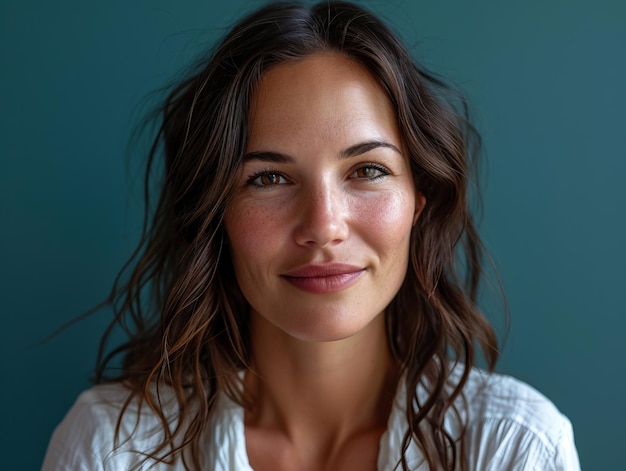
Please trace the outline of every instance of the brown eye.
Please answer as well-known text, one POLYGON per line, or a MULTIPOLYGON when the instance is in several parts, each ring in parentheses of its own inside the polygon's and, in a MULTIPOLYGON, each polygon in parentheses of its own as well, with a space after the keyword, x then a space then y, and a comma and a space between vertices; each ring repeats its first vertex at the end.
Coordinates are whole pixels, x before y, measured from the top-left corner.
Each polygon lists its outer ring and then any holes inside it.
POLYGON ((267 173, 265 174, 260 176, 260 180, 263 185, 272 185, 279 184, 281 176, 275 173, 267 173))
POLYGON ((370 180, 375 180, 383 177, 389 175, 389 171, 381 166, 375 165, 366 165, 359 168, 352 174, 353 178, 365 179, 370 180))
POLYGON ((364 167, 357 170, 356 173, 359 178, 371 178, 377 176, 379 172, 379 170, 371 167, 364 167))
POLYGON ((248 184, 250 184, 259 187, 269 187, 277 185, 281 185, 289 182, 284 176, 279 173, 275 172, 268 171, 266 172, 261 172, 252 176, 248 180, 248 184))

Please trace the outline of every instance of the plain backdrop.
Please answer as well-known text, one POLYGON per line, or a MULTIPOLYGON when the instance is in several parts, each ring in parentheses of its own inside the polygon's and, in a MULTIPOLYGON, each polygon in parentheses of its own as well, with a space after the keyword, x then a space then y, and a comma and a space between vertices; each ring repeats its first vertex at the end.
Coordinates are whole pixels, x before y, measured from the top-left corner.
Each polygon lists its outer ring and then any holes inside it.
MULTIPOLYGON (((487 152, 482 231, 506 289, 511 313, 511 327, 498 369, 525 380, 551 398, 572 421, 583 469, 592 470, 618 469, 623 463, 623 445, 626 441, 626 294, 626 209, 626 2, 619 0, 533 0, 518 2, 497 0, 379 1, 358 2, 386 17, 421 62, 458 84, 468 94, 487 152)), ((51 433, 82 389, 87 388, 98 341, 111 312, 105 310, 67 329, 42 345, 37 342, 105 297, 117 271, 135 245, 140 227, 140 188, 136 161, 128 162, 127 141, 146 107, 145 95, 177 76, 179 70, 222 35, 236 18, 262 2, 252 1, 145 0, 96 2, 31 0, 0 3, 0 314, 0 402, 4 408, 0 422, 0 470, 31 470, 39 468, 51 433)), ((493 303, 489 315, 499 319, 498 304, 493 303)))

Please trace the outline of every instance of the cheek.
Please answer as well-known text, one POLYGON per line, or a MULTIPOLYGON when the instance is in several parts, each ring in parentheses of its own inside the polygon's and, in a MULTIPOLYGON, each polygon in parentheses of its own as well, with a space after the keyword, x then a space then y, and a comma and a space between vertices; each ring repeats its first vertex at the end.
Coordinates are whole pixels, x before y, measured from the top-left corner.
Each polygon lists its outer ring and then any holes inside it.
POLYGON ((360 202, 355 212, 355 218, 365 234, 370 234, 369 239, 386 248, 400 250, 404 250, 409 239, 413 223, 415 208, 414 198, 408 193, 391 191, 360 202))
POLYGON ((261 205, 234 205, 227 211, 225 218, 225 227, 231 249, 231 255, 236 262, 243 260, 250 262, 255 260, 264 254, 272 254, 273 246, 280 242, 280 234, 283 230, 280 211, 271 210, 261 205))

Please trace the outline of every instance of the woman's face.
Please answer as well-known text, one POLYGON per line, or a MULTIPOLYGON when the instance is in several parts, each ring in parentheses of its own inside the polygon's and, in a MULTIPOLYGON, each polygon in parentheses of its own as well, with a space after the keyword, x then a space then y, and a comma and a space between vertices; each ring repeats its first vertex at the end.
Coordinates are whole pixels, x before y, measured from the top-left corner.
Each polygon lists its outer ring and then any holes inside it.
POLYGON ((294 338, 309 341, 337 340, 357 334, 381 314, 399 290, 406 273, 411 229, 424 205, 424 197, 415 191, 407 157, 404 150, 393 110, 387 96, 365 68, 339 54, 319 53, 296 62, 282 63, 265 73, 253 95, 247 149, 236 192, 226 210, 225 225, 237 280, 254 316, 294 338))

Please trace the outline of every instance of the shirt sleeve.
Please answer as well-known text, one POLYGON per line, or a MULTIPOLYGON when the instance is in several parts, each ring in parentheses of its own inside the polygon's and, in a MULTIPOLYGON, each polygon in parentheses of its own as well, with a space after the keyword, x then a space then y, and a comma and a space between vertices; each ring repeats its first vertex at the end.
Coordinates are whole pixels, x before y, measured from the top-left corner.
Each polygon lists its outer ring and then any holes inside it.
POLYGON ((564 425, 562 437, 557 447, 555 457, 555 470, 560 471, 581 471, 577 450, 575 444, 573 431, 571 423, 566 418, 566 424, 564 425))
POLYGON ((574 440, 571 424, 567 418, 560 416, 557 423, 553 423, 553 427, 549 436, 538 433, 520 422, 509 419, 488 419, 479 424, 475 424, 468 429, 466 437, 467 455, 470 469, 478 471, 499 471, 503 470, 514 471, 580 471, 580 466, 574 440))
MULTIPOLYGON (((128 401, 130 391, 118 382, 94 387, 82 393, 65 417, 55 430, 50 441, 42 467, 42 471, 115 471, 133 469, 166 469, 170 471, 183 469, 181 462, 177 461, 175 465, 157 462, 149 459, 149 454, 158 448, 164 439, 164 429, 161 420, 146 406, 135 400, 128 401)), ((170 424, 175 427, 178 419, 176 406, 169 394, 163 393, 163 410, 170 415, 170 424)))
POLYGON ((468 404, 470 409, 468 421, 464 436, 464 454, 468 461, 468 469, 479 471, 581 471, 574 440, 572 424, 549 399, 527 384, 506 375, 491 374, 485 375, 481 381, 474 380, 469 389, 468 404))
POLYGON ((42 467, 42 471, 58 471, 62 470, 85 471, 103 471, 104 467, 102 457, 98 455, 101 448, 104 433, 98 427, 99 421, 92 409, 77 401, 55 430, 49 443, 42 467))
POLYGON ((136 418, 129 418, 120 424, 120 439, 117 445, 115 440, 116 430, 121 405, 129 392, 119 385, 95 387, 82 393, 54 432, 49 443, 42 467, 42 471, 105 471, 129 469, 137 460, 137 454, 127 452, 134 447, 135 443, 130 437, 130 431, 139 429, 136 418))

